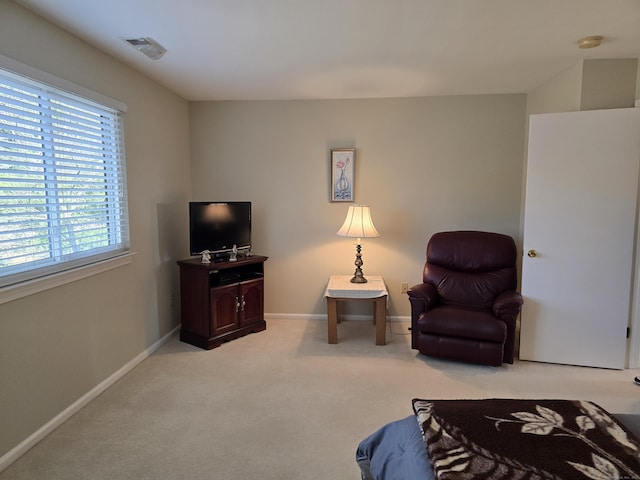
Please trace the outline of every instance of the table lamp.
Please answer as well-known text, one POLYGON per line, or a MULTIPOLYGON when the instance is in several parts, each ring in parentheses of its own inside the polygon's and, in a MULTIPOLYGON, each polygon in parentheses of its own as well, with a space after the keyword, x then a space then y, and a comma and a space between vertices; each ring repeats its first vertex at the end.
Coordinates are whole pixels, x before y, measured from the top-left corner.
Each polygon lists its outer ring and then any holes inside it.
POLYGON ((356 238, 356 258, 355 262, 356 268, 354 276, 350 281, 353 283, 367 283, 361 268, 363 264, 361 252, 362 238, 371 238, 380 236, 373 223, 371 218, 370 207, 365 205, 349 206, 346 218, 342 226, 337 233, 338 236, 356 238))

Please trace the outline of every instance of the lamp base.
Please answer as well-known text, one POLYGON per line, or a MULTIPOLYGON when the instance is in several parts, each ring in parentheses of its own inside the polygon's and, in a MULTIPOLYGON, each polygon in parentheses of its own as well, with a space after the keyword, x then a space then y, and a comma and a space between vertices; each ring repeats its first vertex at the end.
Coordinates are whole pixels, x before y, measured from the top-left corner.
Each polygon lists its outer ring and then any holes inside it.
POLYGON ((355 261, 356 269, 354 273, 354 277, 349 281, 352 283, 367 283, 367 281, 363 274, 361 267, 363 264, 361 252, 361 246, 358 242, 356 245, 356 259, 355 261))
POLYGON ((366 278, 360 272, 360 275, 356 274, 350 281, 352 283, 366 283, 368 282, 366 278))

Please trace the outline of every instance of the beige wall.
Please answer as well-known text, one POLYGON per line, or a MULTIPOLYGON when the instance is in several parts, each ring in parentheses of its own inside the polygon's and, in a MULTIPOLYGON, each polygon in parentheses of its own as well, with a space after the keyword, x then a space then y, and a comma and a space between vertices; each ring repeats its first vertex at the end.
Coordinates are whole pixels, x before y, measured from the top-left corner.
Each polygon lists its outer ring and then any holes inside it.
POLYGON ((400 294, 400 282, 420 282, 427 239, 436 231, 454 229, 484 229, 518 236, 526 95, 487 95, 396 99, 300 101, 199 102, 190 104, 193 200, 251 200, 254 206, 254 252, 271 257, 266 265, 266 312, 272 314, 325 315, 323 294, 329 274, 353 274, 355 249, 352 240, 335 236, 344 219, 349 204, 329 202, 329 152, 332 147, 356 147, 355 202, 369 205, 381 238, 367 239, 363 248, 364 274, 383 275, 390 291, 389 315, 408 316, 410 311, 406 295, 400 294))
POLYGON ((580 104, 582 91, 583 61, 578 63, 558 74, 533 90, 527 96, 527 115, 542 113, 552 113, 576 111, 580 110, 580 104))
POLYGON ((627 58, 625 59, 587 59, 579 62, 529 92, 527 96, 527 115, 542 113, 552 113, 611 108, 626 108, 634 106, 634 99, 640 96, 640 74, 638 58, 627 58))
POLYGON ((628 108, 634 106, 635 96, 637 84, 636 80, 638 67, 638 58, 627 58, 625 59, 593 59, 583 61, 583 72, 581 94, 581 110, 591 110, 613 108, 628 108))
POLYGON ((187 102, 106 55, 7 0, 0 0, 0 54, 121 101, 128 105, 125 121, 126 151, 132 249, 137 252, 132 264, 80 281, 0 305, 0 457, 179 324, 177 309, 169 306, 170 295, 178 292, 175 259, 185 250, 187 223, 184 207, 190 196, 188 117, 187 102))
POLYGON ((635 95, 636 100, 640 100, 640 60, 638 63, 638 68, 636 76, 636 97, 635 95))

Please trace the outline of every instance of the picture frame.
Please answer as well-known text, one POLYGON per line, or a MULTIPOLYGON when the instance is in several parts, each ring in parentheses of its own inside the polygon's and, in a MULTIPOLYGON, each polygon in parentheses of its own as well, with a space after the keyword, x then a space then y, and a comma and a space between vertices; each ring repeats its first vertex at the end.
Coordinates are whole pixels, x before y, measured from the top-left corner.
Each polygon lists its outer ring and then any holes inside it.
POLYGON ((331 180, 330 189, 332 202, 354 202, 355 152, 355 148, 338 148, 336 149, 331 149, 331 180))

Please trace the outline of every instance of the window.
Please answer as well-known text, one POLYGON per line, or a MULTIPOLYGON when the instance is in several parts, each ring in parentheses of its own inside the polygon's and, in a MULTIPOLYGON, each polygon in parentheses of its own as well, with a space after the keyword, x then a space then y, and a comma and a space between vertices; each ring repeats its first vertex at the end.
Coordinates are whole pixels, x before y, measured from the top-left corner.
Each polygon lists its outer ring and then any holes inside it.
POLYGON ((10 285, 118 256, 129 252, 129 237, 122 113, 116 109, 0 68, 0 287, 10 285))

